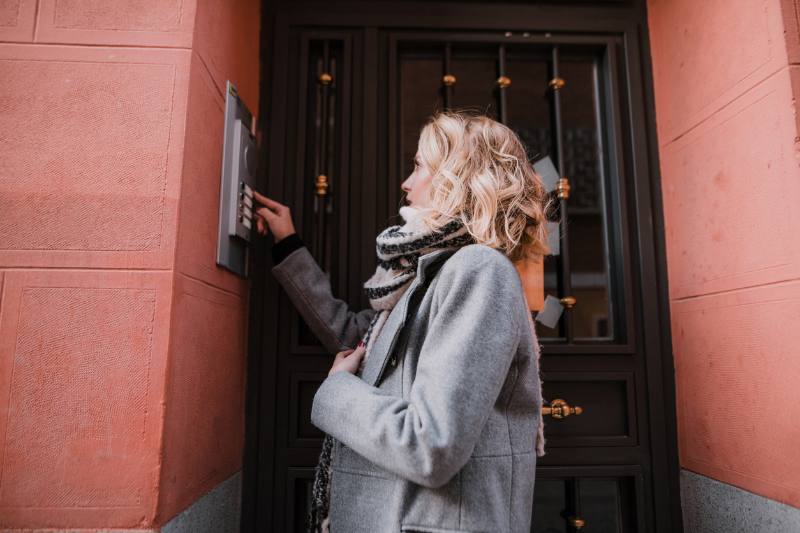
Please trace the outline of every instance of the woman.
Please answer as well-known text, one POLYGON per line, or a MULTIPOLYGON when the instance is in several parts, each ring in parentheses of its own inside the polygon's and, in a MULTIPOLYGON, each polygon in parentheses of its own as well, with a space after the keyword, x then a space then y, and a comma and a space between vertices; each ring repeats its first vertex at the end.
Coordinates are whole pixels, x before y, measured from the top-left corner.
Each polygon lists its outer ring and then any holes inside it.
POLYGON ((539 345, 515 261, 539 258, 548 252, 545 229, 546 195, 540 178, 532 169, 519 138, 507 127, 485 116, 450 111, 437 113, 422 127, 413 172, 401 185, 408 203, 399 210, 406 224, 387 227, 376 237, 377 269, 363 285, 372 307, 355 313, 331 294, 330 282, 295 232, 288 207, 257 193, 257 227, 262 236, 271 230, 275 238, 272 272, 323 345, 336 354, 331 369, 314 396, 310 421, 327 434, 315 475, 309 530, 337 533, 426 532, 530 532, 536 457, 544 454, 539 373, 539 345))

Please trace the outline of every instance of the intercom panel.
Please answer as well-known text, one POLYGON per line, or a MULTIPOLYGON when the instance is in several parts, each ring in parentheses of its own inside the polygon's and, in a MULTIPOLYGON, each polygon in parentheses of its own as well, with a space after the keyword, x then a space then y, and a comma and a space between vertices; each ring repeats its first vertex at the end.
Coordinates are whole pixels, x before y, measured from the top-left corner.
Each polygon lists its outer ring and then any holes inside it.
POLYGON ((216 263, 244 277, 248 276, 248 246, 252 238, 254 219, 254 203, 253 193, 255 186, 258 149, 254 133, 254 117, 239 96, 235 86, 228 80, 226 88, 226 99, 222 164, 221 173, 219 223, 217 254, 216 263))

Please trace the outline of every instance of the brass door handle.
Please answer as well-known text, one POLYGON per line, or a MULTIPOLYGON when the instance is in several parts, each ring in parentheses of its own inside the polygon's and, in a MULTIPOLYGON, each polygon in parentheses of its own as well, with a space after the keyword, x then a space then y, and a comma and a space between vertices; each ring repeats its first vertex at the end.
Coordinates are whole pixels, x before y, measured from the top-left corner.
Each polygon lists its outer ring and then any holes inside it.
POLYGON ((551 401, 549 406, 542 406, 542 415, 550 415, 554 418, 560 419, 572 415, 580 415, 584 410, 579 406, 569 406, 565 400, 561 399, 555 399, 551 401))

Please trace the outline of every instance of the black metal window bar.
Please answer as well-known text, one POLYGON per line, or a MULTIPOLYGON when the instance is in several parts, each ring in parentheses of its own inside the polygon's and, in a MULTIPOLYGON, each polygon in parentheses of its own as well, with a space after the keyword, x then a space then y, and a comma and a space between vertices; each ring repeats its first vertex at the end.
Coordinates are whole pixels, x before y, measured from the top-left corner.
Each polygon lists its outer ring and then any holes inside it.
POLYGON ((586 520, 581 517, 581 479, 576 477, 572 477, 565 480, 565 498, 567 507, 562 514, 566 522, 567 531, 572 532, 580 532, 586 524, 586 520))
MULTIPOLYGON (((327 227, 328 217, 333 211, 332 194, 335 190, 334 186, 335 146, 337 78, 337 56, 332 53, 330 40, 326 39, 321 41, 322 47, 321 53, 316 58, 316 84, 314 114, 314 158, 313 162, 314 192, 313 212, 315 230, 312 234, 312 254, 323 262, 331 257, 331 241, 327 227)), ((322 268, 327 272, 328 265, 322 264, 322 268)))
MULTIPOLYGON (((564 138, 561 109, 561 98, 560 91, 567 82, 559 76, 559 47, 555 45, 552 49, 551 64, 551 78, 549 82, 549 87, 552 100, 552 118, 555 135, 556 169, 562 169, 566 168, 564 156, 564 138)), ((557 259, 559 293, 561 294, 556 303, 554 299, 549 300, 552 305, 558 304, 564 308, 570 309, 577 301, 572 295, 570 272, 570 252, 568 244, 568 223, 559 223, 553 227, 559 234, 560 244, 557 259)), ((555 188, 558 200, 559 221, 568 220, 568 202, 570 187, 569 180, 563 173, 559 173, 555 188)), ((564 338, 573 339, 573 326, 571 313, 567 312, 561 324, 563 328, 564 338)), ((552 185, 552 180, 544 179, 548 185, 552 185)))

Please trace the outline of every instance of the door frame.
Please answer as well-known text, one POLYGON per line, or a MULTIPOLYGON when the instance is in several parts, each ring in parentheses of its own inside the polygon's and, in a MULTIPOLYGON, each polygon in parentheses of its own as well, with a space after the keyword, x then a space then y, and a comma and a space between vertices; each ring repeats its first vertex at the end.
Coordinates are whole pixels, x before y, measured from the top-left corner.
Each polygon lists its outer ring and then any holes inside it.
MULTIPOLYGON (((645 367, 646 401, 639 405, 648 410, 650 459, 643 473, 653 481, 650 492, 653 501, 643 507, 655 515, 646 517, 659 533, 682 531, 674 373, 671 332, 670 324, 665 235, 650 48, 645 0, 629 0, 541 2, 536 4, 509 2, 487 15, 486 2, 471 1, 401 2, 322 2, 281 0, 262 4, 260 100, 258 128, 262 133, 258 185, 263 188, 269 176, 282 176, 281 158, 268 158, 269 152, 283 153, 283 135, 272 135, 271 125, 278 127, 286 122, 284 101, 290 88, 278 83, 272 93, 273 79, 285 78, 290 58, 274 44, 284 42, 288 25, 370 26, 380 19, 380 28, 402 28, 427 29, 592 33, 610 34, 622 40, 620 68, 626 80, 624 98, 627 131, 623 138, 629 189, 625 192, 631 213, 637 214, 630 219, 631 253, 637 255, 634 289, 638 309, 648 309, 635 317, 645 367), (530 26, 520 27, 523 20, 531 21, 530 26)), ((277 320, 277 305, 273 302, 278 286, 269 276, 269 246, 261 239, 253 244, 250 271, 264 274, 252 277, 249 314, 247 375, 246 416, 242 498, 242 532, 257 531, 257 523, 272 523, 272 509, 264 509, 261 502, 272 502, 274 468, 270 464, 259 473, 261 456, 275 457, 268 420, 274 420, 277 400, 259 377, 273 366, 277 338, 262 328, 262 324, 277 320)), ((364 69, 364 84, 378 74, 364 69)), ((273 195, 284 192, 271 187, 273 195)))

